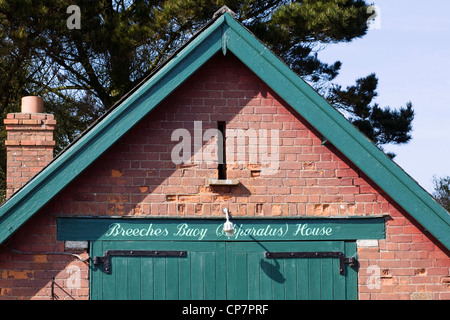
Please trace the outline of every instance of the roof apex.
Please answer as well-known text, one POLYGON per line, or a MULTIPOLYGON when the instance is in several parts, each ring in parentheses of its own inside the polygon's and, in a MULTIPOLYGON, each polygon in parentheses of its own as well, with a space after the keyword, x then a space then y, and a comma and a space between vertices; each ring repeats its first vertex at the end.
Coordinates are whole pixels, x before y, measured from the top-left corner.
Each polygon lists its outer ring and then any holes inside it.
POLYGON ((223 6, 213 14, 213 20, 222 15, 225 13, 226 13, 230 14, 234 19, 236 15, 237 14, 230 9, 230 8, 225 5, 223 6))

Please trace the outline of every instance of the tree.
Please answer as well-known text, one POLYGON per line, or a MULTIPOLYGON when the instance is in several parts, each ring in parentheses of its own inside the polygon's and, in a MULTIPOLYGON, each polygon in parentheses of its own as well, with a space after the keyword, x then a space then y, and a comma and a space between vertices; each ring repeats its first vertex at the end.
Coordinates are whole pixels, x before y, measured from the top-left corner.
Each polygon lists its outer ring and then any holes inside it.
POLYGON ((81 22, 79 28, 69 28, 66 20, 73 17, 66 10, 75 3, 70 0, 2 0, 0 4, 0 22, 2 42, 0 52, 2 61, 14 60, 18 63, 4 62, 10 67, 19 65, 20 73, 8 71, 4 74, 21 77, 19 82, 5 82, 9 89, 0 86, 2 99, 8 98, 0 106, 0 111, 11 110, 11 103, 16 109, 19 96, 26 94, 35 94, 43 97, 48 111, 53 112, 58 122, 56 137, 58 144, 56 149, 60 150, 74 139, 76 135, 117 102, 124 95, 146 78, 165 59, 204 25, 221 6, 226 5, 236 13, 236 18, 265 43, 296 72, 322 94, 351 121, 379 146, 388 143, 405 143, 411 138, 409 134, 414 113, 411 104, 399 109, 381 108, 371 102, 376 95, 377 80, 374 74, 356 81, 356 85, 345 89, 331 83, 339 73, 341 63, 326 64, 318 59, 318 52, 331 43, 347 42, 366 35, 369 15, 366 2, 362 0, 192 0, 76 0, 81 13, 81 22), (11 88, 15 88, 14 94, 7 94, 11 88))
POLYGON ((439 178, 435 176, 433 178, 434 189, 433 196, 436 200, 439 203, 448 211, 450 212, 450 176, 443 177, 439 178))
MULTIPOLYGON (((329 90, 327 98, 337 109, 342 111, 354 125, 378 146, 382 149, 382 146, 388 144, 401 144, 409 142, 411 138, 412 122, 414 118, 414 113, 411 101, 406 103, 406 107, 402 107, 398 109, 391 109, 390 107, 380 108, 378 104, 372 102, 377 95, 376 89, 378 81, 374 73, 364 78, 356 79, 356 86, 349 86, 346 90, 342 90, 341 86, 335 85, 329 90)), ((387 153, 392 158, 396 156, 392 153, 387 153)))
MULTIPOLYGON (((22 25, 9 22, 1 12, 0 15, 0 73, 2 76, 0 78, 0 115, 2 119, 6 118, 7 113, 20 111, 20 97, 25 94, 30 86, 30 80, 34 75, 34 68, 31 63, 33 55, 32 53, 34 45, 33 40, 34 33, 30 32, 28 37, 27 31, 22 25)), ((6 194, 6 148, 3 142, 0 146, 0 202, 4 201, 6 194)), ((6 140, 6 132, 3 127, 0 133, 1 142, 6 140)))

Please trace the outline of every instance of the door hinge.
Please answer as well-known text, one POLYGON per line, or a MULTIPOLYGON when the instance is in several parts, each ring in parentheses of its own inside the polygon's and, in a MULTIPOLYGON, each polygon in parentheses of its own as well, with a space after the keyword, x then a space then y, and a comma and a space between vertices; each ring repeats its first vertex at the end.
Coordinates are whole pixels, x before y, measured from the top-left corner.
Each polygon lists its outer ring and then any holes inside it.
POLYGON ((178 251, 156 250, 106 250, 104 256, 101 257, 96 255, 93 259, 93 265, 103 264, 103 269, 105 273, 110 273, 111 269, 111 256, 118 256, 127 257, 131 256, 148 257, 187 257, 187 251, 178 251))
POLYGON ((281 258, 279 259, 292 258, 339 258, 339 271, 341 275, 345 274, 345 265, 348 264, 353 268, 357 262, 356 257, 346 257, 343 252, 265 252, 265 257, 268 259, 274 259, 281 258))

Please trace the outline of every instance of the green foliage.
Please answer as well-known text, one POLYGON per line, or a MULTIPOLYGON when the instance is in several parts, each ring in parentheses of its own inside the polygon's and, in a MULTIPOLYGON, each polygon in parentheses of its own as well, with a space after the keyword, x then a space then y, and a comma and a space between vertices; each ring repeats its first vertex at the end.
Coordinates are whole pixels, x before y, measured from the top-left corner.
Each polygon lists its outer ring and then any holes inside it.
POLYGON ((76 1, 81 10, 81 29, 70 29, 66 27, 67 7, 72 4, 69 0, 43 0, 39 1, 21 0, 7 0, 0 3, 1 24, 13 35, 13 45, 29 43, 34 59, 39 55, 42 63, 49 67, 45 75, 40 73, 31 80, 48 80, 41 84, 35 81, 37 93, 59 95, 72 98, 73 92, 79 95, 81 91, 90 92, 97 100, 96 107, 100 113, 112 106, 121 97, 139 83, 162 61, 172 53, 210 19, 215 11, 225 4, 237 13, 237 18, 268 45, 299 74, 314 83, 333 80, 338 73, 340 62, 328 65, 318 60, 315 48, 321 44, 349 41, 366 33, 368 16, 365 1, 344 0, 264 1, 260 0, 228 1, 209 0, 133 1, 104 0, 98 1, 84 0, 76 1))
POLYGON ((434 189, 433 196, 436 200, 439 203, 448 211, 450 212, 450 176, 442 177, 439 178, 435 176, 433 178, 434 189))
POLYGON ((306 80, 314 84, 331 81, 336 77, 341 66, 340 62, 328 65, 318 60, 317 51, 321 49, 323 45, 330 43, 347 42, 364 35, 367 29, 366 22, 368 17, 366 4, 362 1, 334 0, 319 1, 311 0, 291 2, 276 8, 270 17, 251 20, 247 26, 295 71, 306 80))
POLYGON ((373 99, 378 95, 376 91, 378 80, 374 73, 365 78, 357 79, 356 85, 347 87, 344 91, 341 86, 335 85, 329 90, 327 98, 335 107, 343 112, 355 126, 376 144, 381 147, 382 145, 391 143, 396 144, 407 143, 412 138, 410 134, 414 117, 414 113, 411 102, 406 103, 406 107, 402 107, 398 109, 391 109, 390 107, 380 108, 378 104, 372 104, 373 99))

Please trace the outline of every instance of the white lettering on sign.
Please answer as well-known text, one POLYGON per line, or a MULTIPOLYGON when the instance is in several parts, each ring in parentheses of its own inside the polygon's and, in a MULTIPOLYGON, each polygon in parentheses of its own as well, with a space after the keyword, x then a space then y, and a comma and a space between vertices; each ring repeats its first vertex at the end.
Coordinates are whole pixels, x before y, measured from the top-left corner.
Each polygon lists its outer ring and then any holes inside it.
MULTIPOLYGON (((272 227, 270 224, 265 227, 256 228, 254 227, 246 227, 245 228, 243 224, 239 224, 241 225, 237 226, 235 232, 233 236, 236 240, 240 237, 278 237, 283 238, 287 233, 289 229, 287 223, 285 229, 282 227, 272 227)), ((223 229, 222 231, 222 225, 216 229, 216 236, 223 236, 224 234, 223 229)))
POLYGON ((167 236, 168 232, 167 228, 162 229, 160 228, 153 228, 153 225, 151 224, 146 228, 132 228, 134 227, 123 228, 119 223, 115 223, 110 225, 108 232, 106 233, 106 237, 111 237, 124 236, 131 237, 129 236, 138 237, 150 237, 157 236, 155 237, 163 236, 167 236))
MULTIPOLYGON (((199 240, 223 238, 227 237, 223 231, 223 224, 219 224, 215 227, 215 233, 209 234, 208 226, 203 224, 194 224, 182 223, 175 225, 168 225, 158 226, 153 224, 143 225, 122 225, 119 223, 112 223, 104 235, 108 238, 167 238, 173 240, 180 239, 192 239, 199 240)), ((289 229, 291 225, 287 223, 283 225, 279 224, 274 225, 268 224, 264 226, 258 225, 253 225, 237 224, 232 238, 236 240, 245 238, 272 239, 278 239, 289 238, 287 239, 299 238, 330 237, 333 233, 333 228, 330 226, 313 226, 306 224, 296 224, 296 227, 289 229)))
POLYGON ((195 237, 199 240, 201 240, 206 236, 207 230, 206 228, 190 228, 188 224, 186 223, 182 223, 177 226, 177 231, 173 235, 177 237, 195 237))
POLYGON ((308 227, 308 224, 297 224, 297 229, 294 233, 294 236, 300 235, 303 236, 330 236, 332 233, 332 228, 330 227, 308 227))

